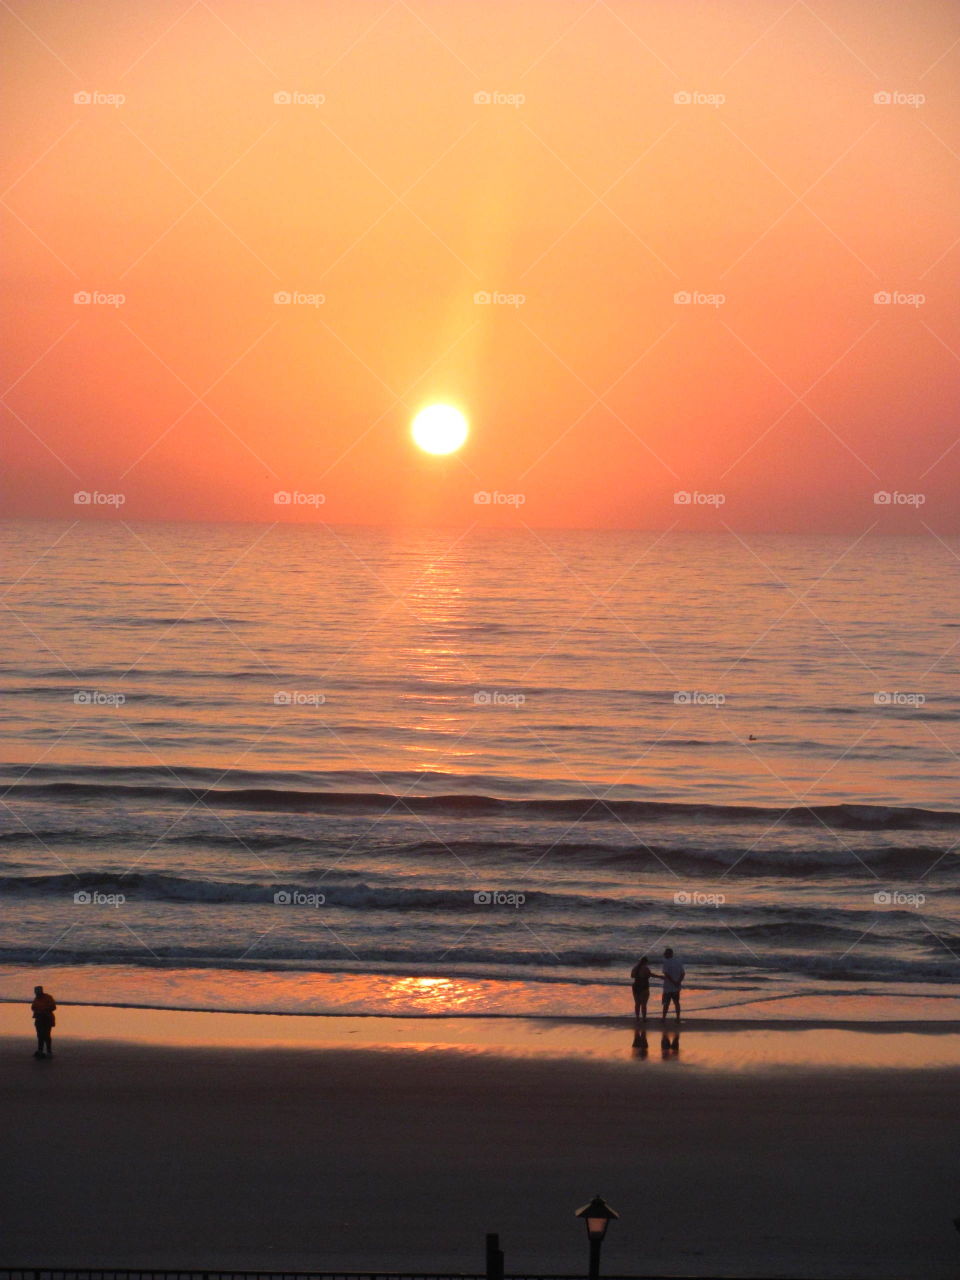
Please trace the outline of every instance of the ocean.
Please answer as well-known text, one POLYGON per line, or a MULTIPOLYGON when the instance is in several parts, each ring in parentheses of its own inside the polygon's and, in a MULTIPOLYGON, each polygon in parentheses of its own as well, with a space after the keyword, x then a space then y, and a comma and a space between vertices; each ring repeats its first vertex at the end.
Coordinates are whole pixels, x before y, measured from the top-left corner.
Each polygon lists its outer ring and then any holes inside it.
POLYGON ((673 946, 688 968, 687 1010, 790 1017, 844 999, 882 999, 889 1013, 952 1017, 960 987, 960 797, 957 792, 960 643, 959 540, 582 531, 384 530, 317 526, 143 524, 88 520, 0 524, 4 634, 0 671, 4 723, 0 803, 0 999, 25 999, 40 980, 63 1001, 274 1012, 585 1016, 631 1011, 627 974, 638 957, 673 946))

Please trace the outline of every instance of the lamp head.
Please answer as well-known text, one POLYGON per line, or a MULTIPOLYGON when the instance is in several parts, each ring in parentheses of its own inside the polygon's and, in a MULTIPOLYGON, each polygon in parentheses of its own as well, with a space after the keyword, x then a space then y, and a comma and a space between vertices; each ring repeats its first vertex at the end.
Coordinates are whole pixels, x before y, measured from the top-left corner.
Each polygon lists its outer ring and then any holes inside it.
POLYGON ((610 1221, 618 1218, 619 1214, 608 1205, 598 1194, 593 1200, 576 1211, 576 1216, 585 1220, 588 1237, 592 1241, 602 1241, 605 1235, 610 1221))

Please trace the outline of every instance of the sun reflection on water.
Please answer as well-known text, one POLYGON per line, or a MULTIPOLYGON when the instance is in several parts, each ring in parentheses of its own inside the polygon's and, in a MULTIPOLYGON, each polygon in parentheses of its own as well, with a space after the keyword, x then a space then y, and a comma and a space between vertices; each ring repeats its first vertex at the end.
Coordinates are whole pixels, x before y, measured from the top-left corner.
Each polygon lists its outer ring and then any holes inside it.
POLYGON ((462 1013, 476 1008, 480 991, 477 984, 449 978, 429 977, 403 977, 389 981, 383 995, 390 1007, 427 1013, 457 1012, 462 1013))

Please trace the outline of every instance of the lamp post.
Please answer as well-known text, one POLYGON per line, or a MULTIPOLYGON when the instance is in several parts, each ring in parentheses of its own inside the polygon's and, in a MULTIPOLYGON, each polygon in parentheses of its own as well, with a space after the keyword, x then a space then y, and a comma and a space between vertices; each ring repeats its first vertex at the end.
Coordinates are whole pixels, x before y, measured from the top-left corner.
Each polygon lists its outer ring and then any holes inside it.
POLYGON ((600 1273, 600 1250, 610 1221, 618 1218, 619 1214, 608 1205, 598 1194, 593 1200, 576 1211, 576 1216, 585 1220, 589 1244, 589 1280, 598 1280, 600 1273))
POLYGON ((486 1280, 504 1280, 504 1254, 500 1246, 498 1233, 486 1233, 486 1265, 485 1274, 486 1280))

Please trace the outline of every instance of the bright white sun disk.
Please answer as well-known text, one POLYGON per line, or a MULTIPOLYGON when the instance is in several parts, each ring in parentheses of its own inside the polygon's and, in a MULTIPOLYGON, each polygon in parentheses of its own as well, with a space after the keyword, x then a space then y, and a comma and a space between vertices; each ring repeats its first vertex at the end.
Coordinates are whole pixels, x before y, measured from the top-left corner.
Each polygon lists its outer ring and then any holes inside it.
POLYGON ((461 412, 452 406, 443 404, 434 404, 420 411, 413 420, 411 432, 414 441, 420 449, 431 454, 440 455, 450 454, 460 448, 465 443, 469 430, 467 420, 461 412))

